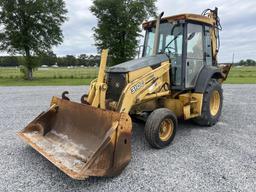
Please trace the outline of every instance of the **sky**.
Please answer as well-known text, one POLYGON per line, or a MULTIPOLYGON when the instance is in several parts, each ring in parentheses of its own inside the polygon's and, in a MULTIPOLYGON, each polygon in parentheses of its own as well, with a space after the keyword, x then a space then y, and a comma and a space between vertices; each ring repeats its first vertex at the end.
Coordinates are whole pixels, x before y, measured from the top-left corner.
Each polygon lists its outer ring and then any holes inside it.
MULTIPOLYGON (((164 11, 166 16, 182 13, 193 13, 200 14, 204 9, 209 8, 214 9, 214 7, 219 7, 219 15, 223 29, 220 34, 221 44, 219 55, 219 62, 231 62, 233 53, 235 56, 235 61, 239 61, 242 59, 248 59, 248 58, 256 60, 256 0, 176 0, 158 0, 157 5, 156 3, 158 13, 164 11)), ((89 8, 92 4, 92 0, 65 0, 68 11, 68 20, 62 27, 64 35, 64 42, 59 46, 54 48, 54 51, 57 55, 62 56, 69 54, 78 55, 83 53, 90 54, 95 54, 97 51, 94 45, 93 33, 92 28, 97 25, 97 19, 90 13, 89 8)))

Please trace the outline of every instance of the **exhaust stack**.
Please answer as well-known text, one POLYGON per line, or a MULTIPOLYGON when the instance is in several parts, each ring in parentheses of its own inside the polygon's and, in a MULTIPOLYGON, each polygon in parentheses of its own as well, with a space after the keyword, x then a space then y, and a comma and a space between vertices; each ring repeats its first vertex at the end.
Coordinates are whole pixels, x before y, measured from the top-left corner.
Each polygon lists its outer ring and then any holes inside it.
POLYGON ((157 55, 158 51, 159 42, 159 38, 160 24, 161 19, 164 14, 164 12, 163 12, 157 17, 156 24, 156 30, 154 40, 153 55, 157 55))

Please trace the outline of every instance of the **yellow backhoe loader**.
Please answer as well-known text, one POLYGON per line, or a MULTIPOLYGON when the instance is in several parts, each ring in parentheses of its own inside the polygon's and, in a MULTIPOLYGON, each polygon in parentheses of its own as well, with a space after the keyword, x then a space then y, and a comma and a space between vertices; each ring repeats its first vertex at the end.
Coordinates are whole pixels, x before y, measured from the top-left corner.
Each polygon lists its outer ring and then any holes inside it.
POLYGON ((116 176, 124 169, 131 159, 131 142, 132 122, 133 118, 145 120, 145 137, 151 146, 158 149, 168 146, 174 138, 178 122, 176 118, 191 119, 196 123, 203 126, 211 126, 217 123, 221 114, 223 97, 221 85, 229 73, 230 66, 219 66, 217 62, 217 55, 219 47, 219 32, 221 28, 217 8, 213 10, 207 9, 202 15, 190 14, 182 14, 163 18, 163 13, 155 20, 142 23, 146 32, 143 52, 141 58, 126 62, 106 69, 108 50, 103 50, 97 79, 91 82, 88 94, 81 97, 81 103, 71 102, 64 91, 62 98, 53 97, 49 109, 38 116, 22 130, 18 134, 22 139, 69 176, 75 179, 85 179, 91 176, 116 176))

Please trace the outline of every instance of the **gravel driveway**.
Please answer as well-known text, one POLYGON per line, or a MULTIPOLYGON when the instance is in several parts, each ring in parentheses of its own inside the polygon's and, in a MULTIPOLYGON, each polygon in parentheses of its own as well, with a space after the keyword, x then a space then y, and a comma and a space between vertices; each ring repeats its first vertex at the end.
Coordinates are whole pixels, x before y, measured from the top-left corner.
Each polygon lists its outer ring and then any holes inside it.
POLYGON ((134 124, 132 140, 132 159, 130 163, 120 176, 112 178, 93 178, 83 181, 72 180, 34 150, 19 139, 15 134, 37 115, 49 106, 51 96, 60 94, 65 90, 69 90, 71 99, 79 101, 81 95, 88 89, 84 86, 72 87, 0 87, 0 173, 0 191, 54 191, 58 192, 65 191, 183 191, 251 191, 256 191, 256 85, 224 85, 224 105, 221 120, 217 125, 209 128, 196 126, 188 122, 180 122, 176 136, 171 146, 162 150, 151 149, 145 140, 143 132, 143 125, 134 124))

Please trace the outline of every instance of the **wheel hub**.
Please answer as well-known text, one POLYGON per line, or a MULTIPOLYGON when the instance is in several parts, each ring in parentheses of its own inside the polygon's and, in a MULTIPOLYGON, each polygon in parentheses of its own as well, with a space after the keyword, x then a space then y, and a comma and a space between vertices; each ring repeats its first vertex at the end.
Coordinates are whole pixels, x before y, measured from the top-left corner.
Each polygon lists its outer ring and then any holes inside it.
POLYGON ((163 121, 160 126, 159 132, 159 136, 162 141, 168 141, 172 135, 173 134, 174 126, 172 121, 168 119, 167 119, 163 121))
POLYGON ((210 100, 210 112, 212 116, 218 115, 216 114, 218 113, 220 106, 220 95, 218 91, 216 90, 215 89, 212 93, 210 100))

